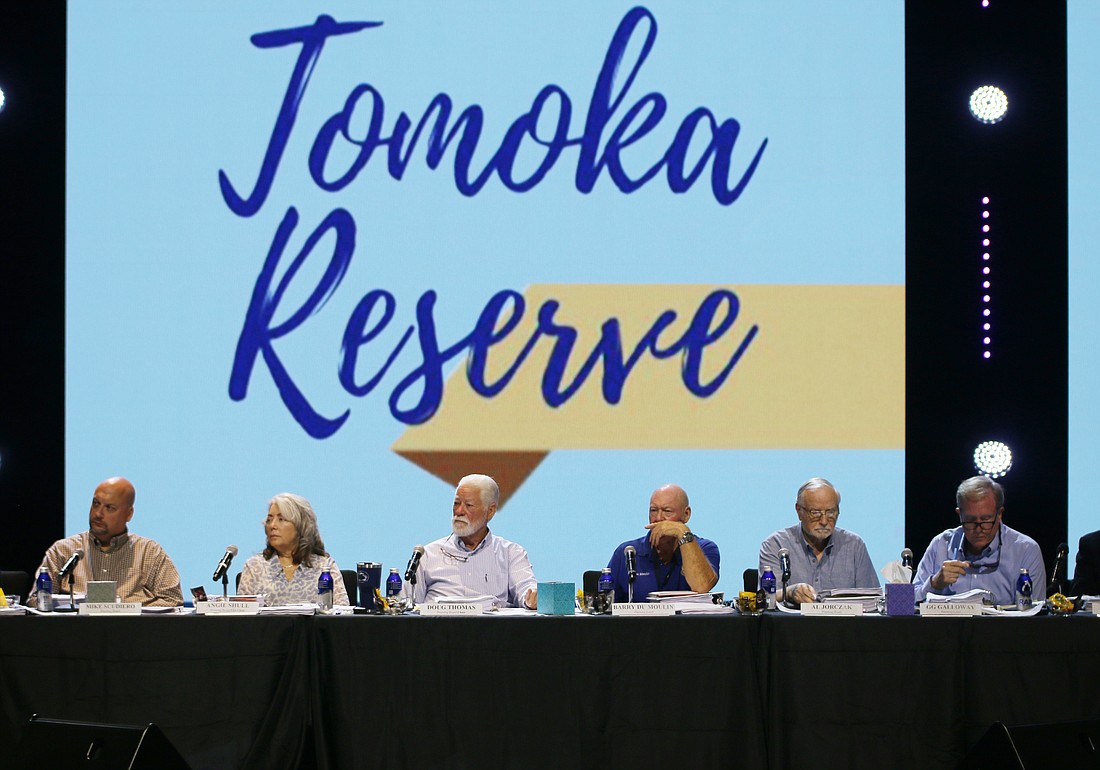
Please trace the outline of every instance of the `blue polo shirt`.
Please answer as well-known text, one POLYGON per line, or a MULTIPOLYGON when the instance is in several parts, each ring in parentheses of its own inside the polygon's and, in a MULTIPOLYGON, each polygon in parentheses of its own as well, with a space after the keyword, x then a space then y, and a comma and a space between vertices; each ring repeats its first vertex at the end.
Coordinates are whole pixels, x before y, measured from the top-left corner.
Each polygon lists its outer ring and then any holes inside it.
MULTIPOLYGON (((624 552, 627 546, 634 546, 637 553, 637 574, 634 586, 634 601, 645 601, 649 594, 656 591, 683 590, 691 590, 682 573, 682 558, 679 548, 675 551, 672 562, 667 565, 661 563, 656 551, 651 548, 648 534, 638 539, 624 542, 617 547, 607 566, 610 568, 615 587, 615 602, 627 602, 628 576, 624 552)), ((704 554, 714 571, 718 576, 720 556, 718 546, 714 542, 698 536, 696 541, 702 549, 704 554)))

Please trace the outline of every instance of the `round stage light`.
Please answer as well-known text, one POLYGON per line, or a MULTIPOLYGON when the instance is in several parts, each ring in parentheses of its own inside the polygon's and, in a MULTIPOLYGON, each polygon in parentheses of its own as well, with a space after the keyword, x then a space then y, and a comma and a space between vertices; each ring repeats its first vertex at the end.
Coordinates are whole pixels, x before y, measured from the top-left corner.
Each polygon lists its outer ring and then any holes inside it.
POLYGON ((5 106, 6 98, 2 87, 0 87, 0 112, 2 112, 5 106))
POLYGON ((1008 446, 999 441, 985 441, 978 445, 974 452, 974 463, 977 470, 987 476, 994 479, 1006 475, 1012 466, 1012 453, 1008 446))
POLYGON ((969 107, 972 116, 979 121, 986 124, 996 123, 1003 119, 1008 109, 1008 98, 1004 91, 995 86, 988 85, 977 88, 970 96, 969 107))

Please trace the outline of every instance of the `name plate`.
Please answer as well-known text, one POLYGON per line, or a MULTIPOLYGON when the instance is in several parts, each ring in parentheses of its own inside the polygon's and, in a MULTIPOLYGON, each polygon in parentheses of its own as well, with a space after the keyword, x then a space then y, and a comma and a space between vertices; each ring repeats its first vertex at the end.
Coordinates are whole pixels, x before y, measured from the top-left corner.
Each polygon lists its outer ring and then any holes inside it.
POLYGON ((229 601, 227 602, 197 602, 195 606, 196 614, 216 616, 233 615, 259 615, 260 605, 257 601, 229 601))
POLYGON ((926 602, 920 604, 920 615, 923 617, 968 617, 981 615, 982 609, 981 605, 971 604, 960 604, 945 602, 926 602))
POLYGON ((672 604, 664 602, 636 602, 632 603, 613 603, 612 608, 612 616, 637 617, 670 616, 675 614, 675 609, 672 604))
POLYGON ((79 605, 78 612, 81 615, 140 615, 142 606, 140 602, 115 602, 85 602, 79 605))
POLYGON ((827 616, 831 617, 840 616, 863 616, 863 605, 859 602, 813 602, 801 605, 801 615, 806 616, 827 616))
POLYGON ((483 605, 476 603, 469 603, 447 602, 443 603, 429 602, 422 606, 420 614, 423 616, 445 616, 449 617, 464 616, 478 616, 483 614, 484 609, 483 605))

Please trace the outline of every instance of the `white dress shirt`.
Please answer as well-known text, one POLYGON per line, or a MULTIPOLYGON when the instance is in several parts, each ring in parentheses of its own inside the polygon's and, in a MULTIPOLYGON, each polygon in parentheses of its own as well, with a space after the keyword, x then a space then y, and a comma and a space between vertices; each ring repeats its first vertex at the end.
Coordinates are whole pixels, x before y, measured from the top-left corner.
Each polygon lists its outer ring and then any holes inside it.
POLYGON ((442 598, 493 596, 505 607, 523 607, 526 591, 536 588, 537 584, 526 550, 521 546, 489 533, 474 550, 468 549, 458 536, 453 534, 428 544, 419 565, 418 580, 414 596, 416 602, 437 601, 442 598))

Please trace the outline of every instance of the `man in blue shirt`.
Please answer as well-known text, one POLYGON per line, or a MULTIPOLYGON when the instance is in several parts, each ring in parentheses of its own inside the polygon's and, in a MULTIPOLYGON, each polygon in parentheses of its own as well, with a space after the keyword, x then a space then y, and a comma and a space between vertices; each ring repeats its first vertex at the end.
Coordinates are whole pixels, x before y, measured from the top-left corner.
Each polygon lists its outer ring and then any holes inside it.
POLYGON ((633 594, 634 601, 645 601, 649 594, 656 591, 689 590, 701 593, 709 591, 718 582, 720 557, 718 547, 714 542, 696 536, 688 527, 691 510, 686 492, 677 485, 667 484, 654 491, 650 497, 648 534, 640 538, 622 543, 616 549, 608 564, 615 584, 615 601, 622 602, 628 599, 628 573, 624 551, 629 546, 634 546, 636 553, 636 575, 633 594))
POLYGON ((799 520, 797 524, 777 531, 762 542, 759 555, 760 575, 769 567, 775 572, 777 580, 781 579, 779 552, 784 549, 788 551, 791 563, 791 578, 784 596, 782 590, 776 593, 778 599, 797 604, 814 602, 823 591, 835 589, 878 588, 880 583, 864 542, 859 535, 835 526, 840 514, 840 494, 830 481, 816 477, 804 483, 796 494, 795 510, 799 520))
POLYGON ((1045 568, 1039 545, 1031 538, 1003 524, 1004 492, 1001 485, 984 476, 976 476, 963 481, 957 489, 956 498, 960 526, 947 530, 933 538, 920 562, 914 582, 918 600, 923 600, 928 593, 951 595, 978 589, 989 591, 997 605, 1011 605, 1015 599, 1015 585, 1022 568, 1028 568, 1037 600, 1041 598, 1046 586, 1045 568))

